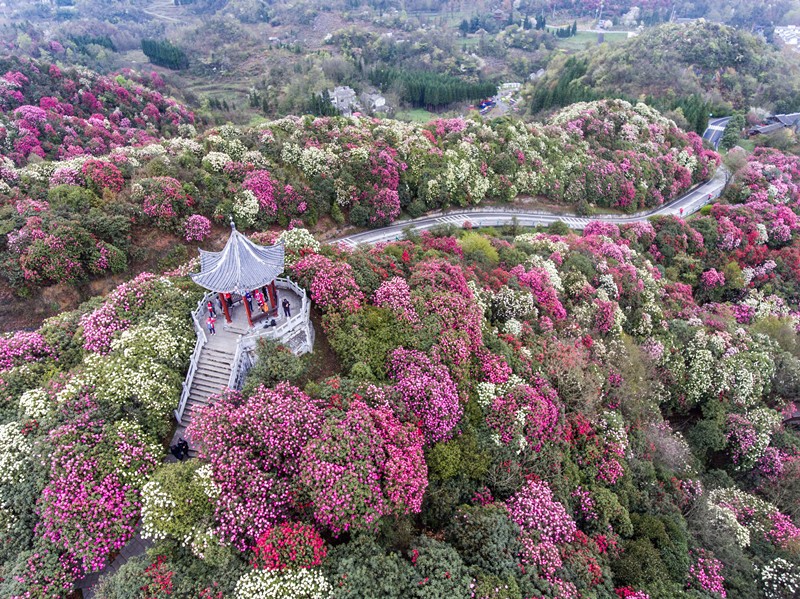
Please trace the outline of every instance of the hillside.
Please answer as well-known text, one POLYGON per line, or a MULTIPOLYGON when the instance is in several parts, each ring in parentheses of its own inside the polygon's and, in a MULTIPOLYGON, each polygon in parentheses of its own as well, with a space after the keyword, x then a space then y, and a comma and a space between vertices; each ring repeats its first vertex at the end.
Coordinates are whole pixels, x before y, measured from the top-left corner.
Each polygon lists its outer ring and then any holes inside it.
POLYGON ((39 330, 3 337, 0 484, 5 541, 0 547, 0 594, 5 597, 62 597, 83 574, 98 570, 126 543, 139 516, 154 548, 106 576, 96 590, 97 599, 167 596, 244 599, 280 597, 492 598, 567 597, 658 599, 788 599, 800 579, 797 477, 800 466, 800 438, 782 424, 800 393, 800 352, 797 344, 799 163, 774 151, 761 151, 747 158, 728 200, 689 222, 670 217, 618 227, 596 222, 582 233, 444 230, 352 252, 318 244, 301 228, 283 234, 288 253, 286 274, 308 289, 322 323, 317 338, 335 357, 325 372, 312 375, 309 362, 266 347, 243 392, 229 392, 195 418, 187 434, 200 459, 161 465, 162 447, 193 341, 188 310, 199 294, 181 271, 164 278, 143 274, 112 293, 46 322, 39 330))
POLYGON ((748 32, 714 23, 697 22, 689 24, 669 24, 647 29, 638 36, 613 46, 603 45, 552 63, 544 80, 537 82, 531 91, 531 109, 536 112, 579 100, 600 97, 652 98, 653 103, 663 108, 673 108, 672 104, 696 95, 712 107, 716 106, 743 109, 755 106, 778 112, 790 112, 800 104, 799 61, 789 53, 783 54, 748 32))
MULTIPOLYGON (((9 72, 4 80, 18 81, 3 117, 7 127, 0 207, 0 258, 8 293, 24 297, 44 287, 60 285, 59 302, 85 299, 90 281, 142 271, 168 259, 179 260, 232 216, 243 230, 303 224, 323 232, 333 226, 382 227, 402 217, 457 206, 525 201, 532 196, 589 213, 595 206, 627 212, 659 206, 713 175, 719 156, 703 148, 699 136, 685 133, 649 107, 613 101, 574 105, 542 125, 509 118, 484 123, 470 119, 440 119, 424 125, 360 117, 342 118, 289 117, 252 128, 220 127, 198 134, 190 123, 193 115, 174 101, 123 77, 109 78, 85 73, 79 82, 44 62, 24 64, 30 78, 21 71, 9 72)), ((15 313, 16 301, 10 298, 6 309, 15 313)))

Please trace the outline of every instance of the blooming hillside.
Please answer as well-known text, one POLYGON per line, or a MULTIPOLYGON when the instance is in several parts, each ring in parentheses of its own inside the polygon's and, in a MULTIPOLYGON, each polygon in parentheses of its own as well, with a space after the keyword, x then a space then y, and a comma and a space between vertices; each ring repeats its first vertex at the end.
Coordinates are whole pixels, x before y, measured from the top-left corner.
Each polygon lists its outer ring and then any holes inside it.
POLYGON ((115 148, 131 145, 143 145, 177 132, 179 124, 192 124, 194 117, 187 108, 146 85, 163 88, 163 82, 156 73, 145 80, 131 73, 121 74, 115 77, 103 76, 85 69, 75 68, 62 70, 54 64, 6 57, 0 61, 0 95, 0 139, 2 143, 1 155, 9 158, 17 165, 24 165, 32 157, 63 160, 85 155, 97 156, 107 154, 115 148))
MULTIPOLYGON (((0 596, 62 597, 83 574, 99 570, 131 536, 138 520, 154 548, 103 579, 96 597, 289 598, 686 598, 789 599, 800 586, 799 437, 784 423, 800 393, 797 293, 798 161, 771 150, 758 150, 737 175, 727 204, 714 205, 689 222, 669 217, 620 226, 595 221, 580 236, 556 227, 543 231, 435 231, 392 243, 346 251, 318 244, 303 228, 284 233, 288 275, 307 289, 320 317, 317 354, 301 359, 267 348, 242 391, 225 393, 195 417, 187 433, 199 459, 162 465, 163 441, 192 345, 187 279, 140 275, 102 300, 0 341, 0 377, 3 393, 0 471, 0 521, 6 527, 0 553, 0 596), (327 369, 308 369, 308 360, 327 354, 327 369)), ((259 197, 276 187, 275 181, 253 171, 244 176, 259 197)), ((141 194, 171 189, 171 181, 155 179, 141 194)))
MULTIPOLYGON (((302 221, 310 226, 327 215, 337 222, 378 228, 396 220, 403 211, 412 216, 447 207, 514 201, 518 195, 533 195, 587 209, 590 203, 629 212, 662 205, 713 174, 719 156, 703 147, 699 136, 685 133, 650 108, 615 100, 571 106, 544 125, 505 120, 488 123, 462 119, 436 120, 424 126, 377 119, 288 117, 253 130, 224 126, 195 137, 192 126, 179 126, 181 136, 163 142, 137 137, 143 130, 131 127, 135 140, 124 137, 111 144, 75 146, 75 151, 55 152, 69 160, 36 162, 20 168, 7 160, 0 169, 0 217, 8 242, 2 255, 4 276, 17 290, 60 282, 80 283, 91 277, 125 271, 137 240, 130 238, 131 226, 155 227, 184 237, 187 242, 200 242, 210 233, 212 221, 222 222, 232 215, 240 228, 262 228, 302 221), (95 151, 112 153, 94 158, 95 151)), ((15 140, 39 141, 38 132, 56 124, 43 108, 24 107, 13 110, 10 115, 39 114, 38 125, 15 140)), ((174 105, 150 124, 167 122, 161 133, 172 130, 184 117, 174 105)), ((109 95, 126 92, 115 82, 101 77, 93 88, 110 86, 109 95)), ((125 112, 124 104, 103 122, 114 124, 125 112)))

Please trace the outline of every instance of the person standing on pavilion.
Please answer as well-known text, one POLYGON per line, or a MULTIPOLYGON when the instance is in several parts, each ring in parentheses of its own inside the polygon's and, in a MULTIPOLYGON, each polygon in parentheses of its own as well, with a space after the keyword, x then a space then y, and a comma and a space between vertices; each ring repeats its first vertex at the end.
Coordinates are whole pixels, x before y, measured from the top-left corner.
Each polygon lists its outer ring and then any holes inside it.
POLYGON ((287 317, 291 317, 291 305, 288 299, 284 298, 282 304, 282 305, 284 311, 284 315, 287 317))
POLYGON ((206 322, 208 330, 211 335, 215 335, 216 333, 215 328, 215 324, 216 320, 213 316, 209 316, 206 322))
POLYGON ((253 306, 252 301, 253 297, 250 291, 246 291, 248 292, 245 292, 244 298, 248 305, 251 314, 253 310, 253 306))

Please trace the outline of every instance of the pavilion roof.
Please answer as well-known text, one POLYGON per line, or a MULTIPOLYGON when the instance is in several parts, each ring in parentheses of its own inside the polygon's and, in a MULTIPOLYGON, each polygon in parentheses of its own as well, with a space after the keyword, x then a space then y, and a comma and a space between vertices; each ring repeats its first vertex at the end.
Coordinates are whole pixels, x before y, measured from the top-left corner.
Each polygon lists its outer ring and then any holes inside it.
POLYGON ((201 273, 189 274, 194 282, 210 291, 226 293, 242 293, 265 286, 275 280, 284 270, 284 247, 282 243, 272 246, 262 246, 255 244, 237 230, 232 224, 231 235, 223 250, 219 252, 200 251, 201 273))

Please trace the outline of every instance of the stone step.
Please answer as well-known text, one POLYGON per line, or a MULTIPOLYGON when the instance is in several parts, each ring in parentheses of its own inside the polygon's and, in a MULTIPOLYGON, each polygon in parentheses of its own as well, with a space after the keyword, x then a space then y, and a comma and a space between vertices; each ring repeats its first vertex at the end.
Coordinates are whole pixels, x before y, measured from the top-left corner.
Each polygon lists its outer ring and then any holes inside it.
POLYGON ((200 367, 207 368, 212 370, 229 372, 232 368, 233 358, 222 360, 215 357, 201 355, 198 364, 200 367))
POLYGON ((227 381, 222 384, 214 384, 203 382, 195 381, 189 394, 204 395, 207 397, 218 394, 224 390, 227 386, 227 381))
POLYGON ((223 364, 230 365, 235 358, 235 354, 220 351, 209 348, 204 348, 200 356, 201 361, 205 360, 205 361, 223 364))
POLYGON ((226 372, 221 372, 199 369, 198 370, 194 377, 193 381, 200 380, 212 383, 220 383, 227 384, 230 375, 230 371, 226 372))

